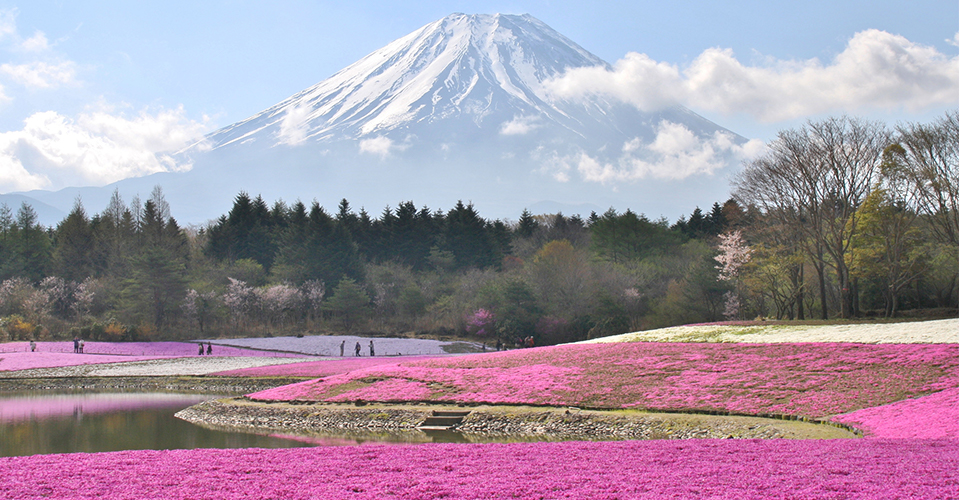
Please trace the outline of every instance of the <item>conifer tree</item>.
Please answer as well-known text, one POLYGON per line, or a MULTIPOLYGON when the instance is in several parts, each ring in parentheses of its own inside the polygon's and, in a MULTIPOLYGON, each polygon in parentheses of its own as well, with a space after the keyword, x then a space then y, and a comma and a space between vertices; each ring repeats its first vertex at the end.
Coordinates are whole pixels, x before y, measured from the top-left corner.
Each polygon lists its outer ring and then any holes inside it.
POLYGON ((94 241, 92 228, 81 202, 78 198, 73 208, 66 218, 59 224, 55 232, 55 246, 53 258, 55 275, 70 281, 80 282, 93 274, 93 267, 94 241))

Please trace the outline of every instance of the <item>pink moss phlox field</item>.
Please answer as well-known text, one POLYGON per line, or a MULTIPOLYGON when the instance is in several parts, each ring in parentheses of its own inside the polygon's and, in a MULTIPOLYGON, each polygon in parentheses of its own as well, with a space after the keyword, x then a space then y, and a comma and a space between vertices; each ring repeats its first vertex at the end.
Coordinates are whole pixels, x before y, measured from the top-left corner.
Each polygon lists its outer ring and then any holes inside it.
POLYGON ((534 400, 539 404, 566 404, 564 400, 550 397, 551 391, 573 391, 572 387, 564 385, 563 381, 576 382, 579 369, 540 364, 505 367, 476 367, 472 368, 444 367, 425 367, 417 363, 381 365, 332 376, 322 379, 293 384, 251 394, 251 398, 261 400, 318 400, 333 402, 356 400, 401 402, 406 401, 436 400, 477 403, 493 402, 509 404, 528 404, 534 400), (386 393, 378 383, 386 379, 392 380, 391 386, 396 392, 386 393))
POLYGON ((539 498, 544 499, 708 498, 727 499, 794 498, 842 499, 849 498, 956 498, 958 485, 958 448, 956 440, 713 440, 473 444, 433 444, 402 446, 362 446, 278 449, 135 451, 0 458, 0 497, 11 499, 41 498, 118 500, 139 498, 196 499, 279 498, 286 499, 359 499, 382 498, 421 499, 539 498))
MULTIPOLYGON (((106 342, 86 341, 84 347, 84 354, 99 354, 133 356, 167 356, 176 357, 197 355, 198 351, 197 343, 189 342, 106 342)), ((213 349, 213 354, 219 356, 258 356, 281 357, 301 357, 305 355, 299 354, 241 348, 214 344, 213 349)), ((37 342, 37 352, 68 353, 73 353, 73 341, 60 341, 58 342, 37 342)), ((29 342, 9 342, 0 344, 0 355, 7 352, 29 352, 29 342)))
MULTIPOLYGON (((450 402, 567 405, 616 408, 631 407, 654 410, 717 411, 744 414, 782 414, 823 417, 894 402, 956 387, 958 374, 957 344, 883 344, 813 343, 789 344, 620 343, 559 346, 376 366, 249 395, 256 400, 286 400, 337 401, 346 392, 362 400, 362 387, 387 379, 409 380, 410 397, 399 382, 393 382, 398 391, 388 401, 413 401, 421 398, 423 386, 433 389, 430 399, 450 402)), ((382 391, 374 390, 368 396, 374 401, 382 391)))
POLYGON ((165 356, 124 356, 89 354, 58 353, 42 352, 17 352, 15 353, 0 353, 0 371, 12 371, 41 368, 52 368, 85 365, 138 361, 144 361, 169 358, 165 356))
POLYGON ((371 401, 391 401, 399 394, 403 394, 404 400, 425 400, 429 398, 433 391, 422 382, 411 381, 406 379, 389 378, 384 380, 379 380, 363 387, 342 393, 328 400, 335 402, 346 402, 358 400, 371 401))
POLYGON ((409 356, 400 358, 394 357, 367 357, 323 360, 249 368, 212 373, 211 375, 220 376, 247 377, 324 377, 379 365, 392 364, 422 360, 431 358, 436 356, 409 356))
POLYGON ((958 404, 958 390, 955 388, 914 399, 909 399, 882 406, 867 408, 832 418, 831 420, 853 426, 864 431, 865 437, 888 438, 952 438, 955 442, 960 436, 958 429, 960 422, 960 404, 958 404))
MULTIPOLYGON (((86 342, 84 346, 84 354, 74 354, 72 341, 65 342, 37 342, 37 352, 30 352, 29 342, 14 342, 0 344, 0 371, 9 371, 38 368, 50 368, 94 364, 152 360, 157 359, 193 356, 198 356, 198 344, 185 342, 86 342)), ((213 345, 213 355, 218 356, 284 357, 301 358, 305 356, 298 354, 282 353, 213 345)))

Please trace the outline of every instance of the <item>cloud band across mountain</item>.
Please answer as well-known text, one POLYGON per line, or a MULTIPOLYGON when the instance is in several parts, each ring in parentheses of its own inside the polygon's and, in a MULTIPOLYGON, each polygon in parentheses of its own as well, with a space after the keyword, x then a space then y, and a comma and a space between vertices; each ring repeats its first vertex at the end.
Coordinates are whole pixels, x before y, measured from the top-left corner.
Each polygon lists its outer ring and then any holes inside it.
POLYGON ((775 122, 831 112, 853 112, 869 109, 905 109, 913 111, 958 103, 959 57, 949 57, 934 48, 914 43, 904 37, 877 30, 866 30, 856 34, 830 64, 824 64, 817 59, 798 61, 768 59, 766 65, 748 66, 737 60, 730 49, 712 48, 705 51, 685 68, 663 62, 658 62, 641 53, 630 53, 611 68, 601 67, 575 68, 544 84, 555 95, 567 99, 596 94, 610 95, 646 111, 655 111, 679 104, 695 109, 726 114, 745 113, 765 122, 775 122))
POLYGON ((762 141, 752 140, 740 145, 732 134, 719 131, 706 138, 700 138, 684 125, 663 120, 658 124, 656 138, 649 144, 637 137, 623 144, 620 157, 612 162, 586 152, 544 159, 542 172, 561 182, 569 181, 574 171, 585 181, 609 185, 646 179, 679 180, 696 175, 709 175, 724 167, 731 157, 740 159, 756 157, 765 147, 762 141))

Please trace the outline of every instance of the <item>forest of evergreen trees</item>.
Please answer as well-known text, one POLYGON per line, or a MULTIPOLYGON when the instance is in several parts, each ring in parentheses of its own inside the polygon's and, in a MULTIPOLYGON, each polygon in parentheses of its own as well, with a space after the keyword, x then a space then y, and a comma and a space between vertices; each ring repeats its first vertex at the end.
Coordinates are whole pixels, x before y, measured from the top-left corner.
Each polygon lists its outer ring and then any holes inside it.
POLYGON ((460 203, 445 211, 403 202, 375 214, 354 210, 345 199, 333 210, 314 204, 272 202, 240 192, 228 213, 202 227, 180 227, 158 186, 147 200, 123 200, 116 192, 104 211, 89 215, 79 199, 68 216, 54 228, 42 227, 30 206, 0 210, 0 340, 69 338, 78 335, 91 340, 135 340, 330 333, 464 337, 492 342, 533 336, 538 344, 551 344, 677 324, 753 318, 800 319, 850 318, 915 314, 956 316, 958 299, 957 113, 928 124, 886 125, 846 117, 814 122, 781 133, 763 156, 745 164, 733 187, 734 197, 672 223, 628 211, 579 216, 519 214, 517 221, 485 220, 473 205, 460 203))

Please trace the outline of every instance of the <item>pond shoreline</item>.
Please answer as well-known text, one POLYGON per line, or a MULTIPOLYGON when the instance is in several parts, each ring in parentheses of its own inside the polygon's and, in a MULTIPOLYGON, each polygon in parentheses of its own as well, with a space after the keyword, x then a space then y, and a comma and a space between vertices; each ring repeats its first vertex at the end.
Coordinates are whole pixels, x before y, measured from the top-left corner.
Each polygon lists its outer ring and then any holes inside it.
POLYGON ((684 413, 655 413, 636 410, 591 410, 574 408, 483 405, 465 407, 439 404, 388 404, 274 403, 260 402, 241 397, 204 402, 181 411, 177 417, 206 427, 260 433, 280 433, 308 438, 347 437, 372 439, 386 433, 396 436, 398 441, 427 442, 432 440, 430 434, 416 428, 436 410, 457 410, 471 412, 452 430, 471 442, 483 442, 513 440, 625 440, 648 439, 823 439, 856 438, 857 434, 844 426, 824 423, 739 416, 726 416, 684 413))
POLYGON ((658 413, 639 410, 590 409, 541 406, 476 405, 464 407, 453 404, 423 402, 407 404, 381 403, 289 403, 254 401, 243 395, 306 380, 302 378, 279 377, 179 376, 0 378, 0 392, 49 391, 76 392, 176 392, 236 396, 231 399, 212 400, 182 410, 176 417, 207 428, 261 434, 278 433, 306 438, 348 437, 359 440, 382 440, 387 433, 391 440, 407 442, 431 442, 433 437, 417 428, 434 410, 469 410, 470 414, 453 430, 469 442, 590 440, 663 439, 822 439, 855 438, 861 434, 855 429, 834 423, 748 416, 689 413, 658 413))

